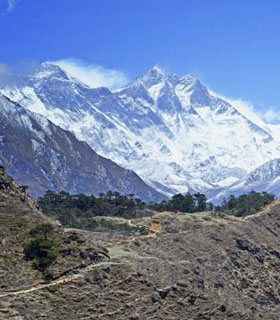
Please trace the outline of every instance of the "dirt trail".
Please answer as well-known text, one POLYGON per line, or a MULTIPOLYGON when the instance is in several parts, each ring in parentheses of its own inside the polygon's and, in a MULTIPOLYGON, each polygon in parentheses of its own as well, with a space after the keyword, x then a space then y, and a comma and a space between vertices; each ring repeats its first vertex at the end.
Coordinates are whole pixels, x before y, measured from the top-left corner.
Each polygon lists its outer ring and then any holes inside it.
MULTIPOLYGON (((29 288, 23 290, 13 291, 0 292, 0 298, 2 298, 8 296, 19 295, 28 293, 40 290, 46 288, 56 286, 56 285, 68 283, 72 281, 82 277, 88 272, 97 267, 104 265, 104 266, 113 265, 120 265, 124 263, 108 262, 101 262, 96 264, 92 264, 81 270, 81 272, 77 274, 69 276, 64 276, 58 279, 52 281, 48 283, 39 283, 36 285, 29 288)), ((130 243, 134 241, 138 238, 142 238, 155 237, 157 233, 149 233, 146 235, 141 235, 137 236, 125 241, 119 241, 115 243, 113 247, 120 244, 122 245, 128 243, 130 243)), ((136 226, 130 221, 132 220, 128 220, 128 224, 131 226, 136 226)))
MULTIPOLYGON (((159 233, 160 232, 155 232, 147 231, 149 232, 145 235, 140 235, 140 234, 126 240, 122 240, 114 242, 114 245, 110 247, 113 247, 117 245, 130 243, 133 242, 138 239, 151 238, 156 237, 157 233, 159 233)), ((139 227, 139 225, 132 223, 131 219, 129 219, 128 221, 127 219, 127 224, 131 227, 139 227)))
POLYGON ((280 205, 280 200, 276 200, 269 204, 270 205, 265 206, 263 210, 257 213, 244 217, 243 220, 249 220, 253 219, 257 217, 260 217, 264 215, 269 213, 274 206, 279 205, 280 205))
MULTIPOLYGON (((63 277, 56 280, 54 280, 48 283, 39 283, 36 285, 26 289, 22 290, 12 291, 8 291, 0 292, 0 298, 2 298, 8 296, 19 295, 28 293, 40 290, 46 288, 56 286, 56 285, 68 283, 80 278, 81 278, 88 272, 94 269, 95 268, 103 265, 104 266, 121 265, 124 263, 108 262, 101 262, 87 267, 77 274, 69 276, 63 276, 63 277)), ((124 244, 124 242, 120 242, 119 244, 124 244)), ((136 239, 131 239, 132 242, 136 239)), ((116 245, 118 244, 117 242, 116 245)))
POLYGON ((48 283, 39 283, 36 285, 24 290, 12 291, 1 292, 0 294, 0 298, 2 298, 8 296, 18 295, 32 292, 40 290, 46 288, 58 285, 59 284, 64 284, 83 277, 86 273, 92 270, 97 267, 101 266, 116 265, 120 265, 123 263, 107 262, 100 262, 102 263, 93 264, 89 265, 78 274, 63 277, 48 283))

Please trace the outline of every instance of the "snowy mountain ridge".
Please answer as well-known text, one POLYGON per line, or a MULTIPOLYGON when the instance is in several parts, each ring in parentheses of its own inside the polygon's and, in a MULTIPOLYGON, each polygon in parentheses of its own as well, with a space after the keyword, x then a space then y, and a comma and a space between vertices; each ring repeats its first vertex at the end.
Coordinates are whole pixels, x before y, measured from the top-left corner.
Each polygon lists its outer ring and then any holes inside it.
POLYGON ((226 188, 217 192, 211 200, 215 203, 220 203, 231 195, 237 196, 242 194, 251 192, 252 191, 261 192, 265 191, 273 194, 279 197, 280 195, 280 159, 275 159, 265 163, 252 171, 243 178, 234 183, 226 188))
POLYGON ((277 134, 266 125, 262 126, 244 115, 230 103, 209 90, 195 77, 191 75, 181 76, 163 71, 156 66, 124 88, 112 91, 106 88, 90 88, 53 63, 43 63, 34 75, 28 77, 22 87, 1 89, 6 96, 32 111, 43 115, 57 125, 74 133, 79 139, 87 142, 97 153, 114 161, 126 168, 133 170, 142 177, 145 182, 164 194, 169 196, 177 192, 191 192, 195 191, 210 192, 228 187, 247 176, 250 172, 268 161, 280 158, 280 140, 277 134))

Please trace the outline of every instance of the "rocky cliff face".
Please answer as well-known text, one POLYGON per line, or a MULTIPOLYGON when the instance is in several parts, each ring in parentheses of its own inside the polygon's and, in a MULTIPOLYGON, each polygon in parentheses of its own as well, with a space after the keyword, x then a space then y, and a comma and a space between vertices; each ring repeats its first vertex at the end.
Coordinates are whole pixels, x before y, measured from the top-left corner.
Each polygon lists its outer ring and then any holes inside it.
MULTIPOLYGON (((26 231, 30 219, 21 220, 19 225, 10 225, 15 217, 19 217, 29 210, 20 198, 8 195, 9 201, 5 202, 1 201, 0 213, 1 221, 1 232, 6 232, 7 241, 0 243, 0 260, 1 266, 0 281, 0 319, 36 319, 73 320, 78 318, 85 319, 135 319, 170 319, 222 320, 226 319, 241 320, 263 319, 275 320, 279 318, 279 304, 280 300, 279 283, 280 251, 279 231, 280 225, 280 203, 276 202, 262 212, 243 219, 207 213, 187 214, 165 212, 146 218, 126 221, 129 227, 139 225, 146 227, 147 235, 115 232, 93 233, 82 231, 63 231, 63 237, 66 241, 63 245, 60 258, 54 266, 54 270, 68 270, 72 265, 72 272, 64 273, 50 283, 41 283, 38 271, 32 269, 28 262, 23 259, 21 249, 26 231), (107 248, 106 255, 103 259, 92 259, 91 251, 95 244, 107 248), (80 268, 73 268, 74 264, 79 264, 80 268)), ((114 218, 104 218, 114 225, 114 218)), ((120 225, 120 219, 116 219, 116 224, 120 225)))
POLYGON ((30 194, 36 197, 42 195, 47 190, 52 190, 59 191, 64 190, 73 194, 84 193, 97 195, 102 192, 113 190, 126 194, 131 193, 147 201, 152 201, 161 199, 164 197, 148 186, 133 172, 122 168, 113 162, 96 154, 85 142, 78 141, 73 134, 58 127, 42 116, 29 111, 0 94, 0 164, 6 167, 7 171, 19 184, 28 185, 30 194))

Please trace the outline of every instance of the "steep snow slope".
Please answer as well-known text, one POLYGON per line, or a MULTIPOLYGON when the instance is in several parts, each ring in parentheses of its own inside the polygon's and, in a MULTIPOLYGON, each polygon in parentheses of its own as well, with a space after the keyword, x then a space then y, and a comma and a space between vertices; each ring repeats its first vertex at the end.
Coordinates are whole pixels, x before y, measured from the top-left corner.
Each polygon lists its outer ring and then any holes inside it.
POLYGON ((43 63, 35 74, 29 77, 22 88, 7 88, 2 91, 12 99, 17 101, 28 109, 42 114, 56 124, 67 130, 73 131, 79 139, 87 141, 96 152, 115 161, 119 164, 135 171, 149 184, 167 195, 177 192, 198 191, 206 192, 228 186, 242 178, 249 172, 267 161, 280 157, 280 141, 268 127, 259 126, 241 113, 228 102, 211 92, 197 79, 190 75, 181 77, 171 73, 167 73, 155 67, 126 87, 112 92, 105 88, 90 88, 76 79, 70 76, 59 67, 51 63, 43 63))
POLYGON ((58 127, 42 116, 31 112, 25 109, 2 95, 0 95, 0 164, 5 166, 7 172, 13 176, 18 183, 29 186, 29 192, 35 196, 40 196, 46 191, 50 189, 57 191, 64 190, 75 194, 82 193, 98 195, 99 193, 114 190, 124 194, 132 193, 139 197, 148 201, 157 201, 163 198, 160 194, 147 185, 133 172, 122 168, 113 162, 98 155, 84 142, 79 142, 73 134, 58 127))

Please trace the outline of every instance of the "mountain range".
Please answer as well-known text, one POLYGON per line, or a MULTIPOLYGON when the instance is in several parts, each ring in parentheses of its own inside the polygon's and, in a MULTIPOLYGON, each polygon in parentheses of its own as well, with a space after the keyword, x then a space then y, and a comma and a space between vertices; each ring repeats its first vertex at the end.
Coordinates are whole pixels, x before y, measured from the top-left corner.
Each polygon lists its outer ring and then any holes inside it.
MULTIPOLYGON (((25 78, 21 85, 1 88, 1 94, 25 109, 28 114, 50 120, 55 127, 68 131, 72 138, 84 141, 98 154, 115 162, 120 166, 135 172, 155 193, 168 197, 179 192, 204 192, 215 202, 219 202, 230 193, 240 193, 254 189, 262 191, 267 190, 280 194, 280 183, 277 178, 279 173, 278 166, 280 155, 280 140, 276 129, 247 115, 228 100, 211 91, 198 79, 192 75, 180 76, 164 71, 156 66, 124 88, 111 91, 107 88, 91 88, 54 63, 46 62, 41 64, 35 72, 25 78)), ((69 151, 68 157, 78 157, 69 151)))

